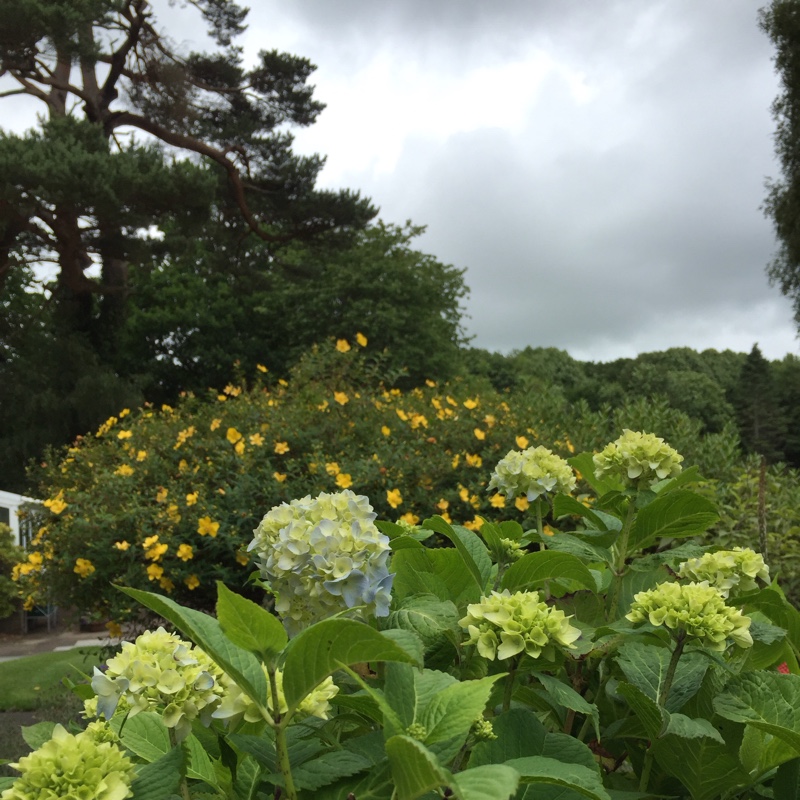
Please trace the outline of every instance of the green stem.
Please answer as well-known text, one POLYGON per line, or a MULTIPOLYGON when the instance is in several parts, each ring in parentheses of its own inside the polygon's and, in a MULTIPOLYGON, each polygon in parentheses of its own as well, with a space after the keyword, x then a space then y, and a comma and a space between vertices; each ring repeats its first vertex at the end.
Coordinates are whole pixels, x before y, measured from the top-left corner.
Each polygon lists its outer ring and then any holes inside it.
MULTIPOLYGON (((191 800, 191 798, 185 772, 182 771, 180 781, 180 792, 182 800, 191 800)), ((180 746, 177 739, 176 733, 174 728, 168 728, 169 741, 172 749, 178 748, 180 746)))
POLYGON ((294 784, 288 750, 288 745, 286 735, 286 728, 290 720, 289 715, 282 717, 279 710, 281 706, 276 677, 276 670, 272 667, 268 667, 268 674, 272 699, 276 753, 279 771, 283 778, 285 795, 286 800, 297 800, 297 791, 294 784))
POLYGON ((543 521, 542 508, 542 500, 540 496, 536 500, 536 513, 537 529, 540 539, 540 545, 542 549, 546 549, 546 546, 544 542, 543 521))
POLYGON ((616 547, 616 556, 613 568, 614 576, 608 600, 607 609, 608 618, 612 619, 616 617, 616 609, 622 582, 625 572, 628 545, 630 533, 635 516, 635 504, 633 498, 630 498, 625 520, 616 547))
POLYGON ((509 665, 509 673, 506 679, 506 683, 502 708, 503 712, 509 711, 511 702, 518 663, 514 658, 509 665))
POLYGON ((647 792, 650 774, 653 762, 653 755, 649 746, 644 756, 645 757, 642 772, 640 779, 639 790, 641 792, 647 792))
POLYGON ((681 656, 686 640, 686 631, 680 630, 677 636, 675 649, 672 654, 663 686, 659 694, 658 703, 661 707, 665 707, 672 685, 678 662, 681 656))

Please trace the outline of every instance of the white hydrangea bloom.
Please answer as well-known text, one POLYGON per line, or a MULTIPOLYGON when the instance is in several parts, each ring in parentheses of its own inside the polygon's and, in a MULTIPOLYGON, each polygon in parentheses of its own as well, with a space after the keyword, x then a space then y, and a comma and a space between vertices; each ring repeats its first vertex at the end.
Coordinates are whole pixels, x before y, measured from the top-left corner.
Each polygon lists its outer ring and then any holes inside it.
POLYGON ((641 489, 652 486, 665 478, 677 476, 682 471, 681 463, 684 458, 661 438, 649 433, 637 432, 625 429, 619 438, 605 447, 601 453, 594 455, 595 474, 599 477, 607 474, 621 478, 623 482, 641 489))
POLYGON ((678 576, 696 581, 706 581, 720 590, 726 599, 734 589, 737 593, 752 591, 758 589, 757 578, 769 584, 769 568, 764 561, 762 556, 749 548, 736 547, 732 550, 722 550, 705 554, 701 557, 689 559, 678 567, 678 576))
POLYGON ((192 720, 198 718, 205 724, 209 724, 212 713, 221 700, 224 692, 221 682, 224 674, 206 653, 161 627, 154 631, 146 631, 133 642, 123 642, 121 653, 108 660, 106 672, 95 668, 91 685, 97 696, 97 712, 107 719, 111 718, 119 702, 123 702, 131 715, 148 710, 159 710, 167 728, 174 728, 180 740, 190 733, 192 720))
POLYGON ((497 464, 487 489, 496 489, 510 499, 522 494, 530 503, 541 495, 551 492, 571 493, 576 487, 575 473, 566 461, 543 446, 538 446, 519 451, 511 451, 497 464))
POLYGON ((376 616, 388 616, 392 578, 387 567, 390 550, 388 537, 382 534, 374 524, 376 516, 367 498, 347 490, 336 493, 323 493, 313 499, 309 496, 276 507, 266 514, 257 528, 248 549, 257 551, 262 575, 277 596, 275 608, 291 636, 316 621, 357 606, 366 606, 366 611, 376 616))

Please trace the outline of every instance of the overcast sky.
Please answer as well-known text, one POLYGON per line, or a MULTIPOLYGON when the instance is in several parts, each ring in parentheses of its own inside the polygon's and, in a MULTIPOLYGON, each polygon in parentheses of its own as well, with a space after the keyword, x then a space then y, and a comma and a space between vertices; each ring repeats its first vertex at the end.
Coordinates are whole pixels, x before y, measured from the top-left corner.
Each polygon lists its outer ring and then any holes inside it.
MULTIPOLYGON (((749 351, 755 342, 770 359, 799 352, 790 303, 768 284, 765 268, 776 248, 771 223, 761 214, 765 178, 780 176, 773 154, 771 103, 778 90, 770 42, 757 26, 758 2, 743 0, 418 0, 251 0, 250 28, 241 41, 247 54, 276 47, 308 58, 319 67, 312 80, 327 107, 313 127, 296 133, 296 150, 328 155, 321 185, 359 189, 380 207, 383 220, 428 225, 418 248, 465 270, 470 295, 465 326, 474 346, 505 352, 529 346, 558 346, 580 360, 606 360, 675 346, 749 351)), ((201 46, 186 27, 186 45, 201 46)), ((172 8, 165 20, 187 14, 172 8)))

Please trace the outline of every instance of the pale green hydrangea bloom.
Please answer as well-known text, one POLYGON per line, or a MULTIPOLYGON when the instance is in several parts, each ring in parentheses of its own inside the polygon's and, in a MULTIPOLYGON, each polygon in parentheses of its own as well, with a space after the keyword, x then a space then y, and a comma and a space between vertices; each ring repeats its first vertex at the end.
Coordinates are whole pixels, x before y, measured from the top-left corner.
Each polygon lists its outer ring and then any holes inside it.
POLYGON ((636 593, 630 612, 625 617, 633 623, 649 622, 655 626, 663 625, 673 631, 684 631, 687 636, 698 639, 703 646, 715 651, 725 651, 730 640, 743 649, 752 646, 753 641, 749 631, 751 620, 740 611, 725 604, 725 599, 720 591, 706 581, 683 584, 672 582, 662 583, 650 590, 636 593))
POLYGON ((198 718, 207 725, 224 692, 221 682, 224 674, 205 652, 160 627, 155 631, 148 631, 139 636, 135 642, 123 642, 121 653, 108 660, 106 673, 95 667, 92 687, 98 697, 97 712, 108 720, 112 717, 119 701, 125 702, 131 715, 148 710, 159 711, 166 726, 175 729, 179 741, 190 733, 192 721, 198 718))
POLYGON ((526 553, 524 546, 518 541, 507 538, 501 538, 500 541, 503 548, 503 556, 506 561, 513 562, 522 558, 526 553))
POLYGON ((677 476, 682 471, 681 463, 684 458, 661 438, 652 434, 625 429, 619 438, 605 447, 601 453, 593 455, 596 477, 608 475, 620 478, 623 482, 640 488, 648 488, 666 478, 677 476))
POLYGON ((566 461, 543 446, 538 446, 519 451, 511 451, 497 464, 487 489, 496 489, 510 500, 519 495, 525 496, 530 503, 542 495, 552 492, 570 493, 575 489, 576 479, 573 470, 566 461))
POLYGON ((312 623, 357 606, 365 606, 367 613, 387 617, 391 598, 390 593, 393 576, 388 573, 389 539, 373 524, 376 516, 367 498, 346 490, 336 493, 323 493, 313 499, 309 496, 279 505, 266 514, 257 528, 248 549, 256 551, 260 558, 261 573, 276 595, 275 608, 291 636, 312 623))
POLYGON ((2 800, 123 800, 132 796, 131 784, 134 777, 133 764, 118 746, 116 736, 103 723, 95 723, 85 731, 71 735, 60 725, 55 725, 52 738, 38 749, 10 765, 22 774, 1 796, 2 800))
MULTIPOLYGON (((265 719, 258 707, 227 674, 224 679, 225 695, 221 705, 213 712, 213 717, 224 720, 231 725, 243 719, 248 722, 258 722, 265 719)), ((339 691, 332 678, 328 677, 324 680, 301 701, 293 718, 296 721, 305 717, 314 716, 324 720, 328 720, 331 707, 329 702, 339 691)), ((283 674, 281 670, 276 670, 276 680, 279 704, 278 714, 284 715, 288 710, 283 688, 283 674)), ((267 708, 271 714, 275 713, 271 692, 268 692, 267 708)))
POLYGON ((769 584, 769 568, 765 563, 762 556, 749 548, 736 547, 732 550, 723 550, 707 553, 700 557, 690 559, 680 565, 678 571, 678 576, 698 581, 707 581, 718 589, 726 599, 732 591, 741 592, 755 591, 758 587, 757 578, 769 584))
POLYGON ((490 596, 481 598, 480 603, 467 605, 467 616, 458 622, 469 634, 468 644, 476 645, 479 654, 489 660, 510 658, 523 652, 534 659, 541 655, 550 660, 554 658, 556 647, 575 649, 574 641, 582 634, 579 629, 569 624, 569 618, 561 610, 547 605, 537 592, 519 592, 512 594, 507 589, 502 592, 493 591, 490 596))

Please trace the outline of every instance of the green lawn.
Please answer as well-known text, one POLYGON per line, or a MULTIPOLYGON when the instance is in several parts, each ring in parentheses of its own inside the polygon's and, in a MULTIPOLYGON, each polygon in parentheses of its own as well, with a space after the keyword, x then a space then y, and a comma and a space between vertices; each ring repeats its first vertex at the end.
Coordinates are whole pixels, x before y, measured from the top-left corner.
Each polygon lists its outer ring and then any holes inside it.
POLYGON ((99 648, 76 648, 68 651, 53 652, 21 658, 0 663, 0 711, 32 711, 43 707, 59 704, 59 699, 71 693, 62 685, 61 681, 65 676, 76 682, 82 681, 82 674, 91 675, 93 667, 100 663, 99 648))

